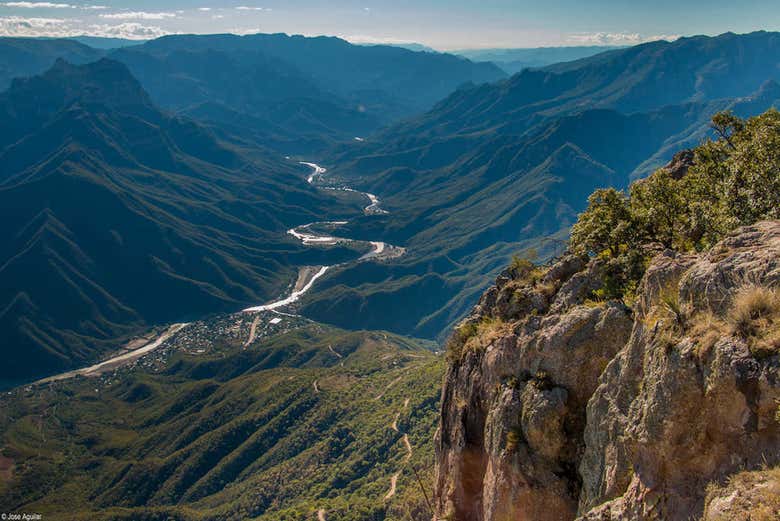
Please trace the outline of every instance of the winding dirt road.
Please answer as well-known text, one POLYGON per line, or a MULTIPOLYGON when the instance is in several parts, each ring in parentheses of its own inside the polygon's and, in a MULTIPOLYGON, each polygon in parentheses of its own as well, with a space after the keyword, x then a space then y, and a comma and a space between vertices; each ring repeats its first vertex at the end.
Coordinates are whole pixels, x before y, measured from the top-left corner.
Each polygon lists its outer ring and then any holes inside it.
MULTIPOLYGON (((384 497, 384 501, 391 499, 396 494, 397 484, 401 473, 400 471, 391 476, 390 488, 384 497)), ((407 453, 403 459, 404 466, 411 460, 413 453, 413 449, 407 433, 403 433, 402 440, 407 453)), ((390 427, 396 432, 400 432, 398 428, 397 423, 402 412, 398 411, 390 427)), ((408 397, 404 402, 403 409, 404 411, 408 407, 410 400, 408 397)))
POLYGON ((401 473, 397 473, 392 476, 391 477, 391 485, 389 490, 386 494, 384 498, 385 502, 386 501, 390 499, 395 495, 397 486, 398 479, 401 473))
POLYGON ((260 317, 258 314, 254 319, 250 327, 250 330, 248 338, 244 344, 243 348, 247 348, 256 338, 257 327, 260 321, 260 317))

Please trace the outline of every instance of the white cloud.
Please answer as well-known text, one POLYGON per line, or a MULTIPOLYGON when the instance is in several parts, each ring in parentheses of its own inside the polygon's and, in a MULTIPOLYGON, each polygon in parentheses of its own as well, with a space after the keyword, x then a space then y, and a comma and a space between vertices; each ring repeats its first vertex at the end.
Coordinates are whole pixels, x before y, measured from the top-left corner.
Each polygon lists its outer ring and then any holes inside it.
POLYGON ((574 33, 567 36, 566 43, 578 45, 610 45, 625 46, 636 45, 652 41, 664 40, 673 41, 679 38, 679 35, 656 35, 644 36, 638 33, 618 32, 620 33, 608 32, 595 32, 593 33, 574 33))
POLYGON ((272 11, 270 10, 272 9, 268 8, 249 6, 239 6, 234 9, 245 11, 272 11))
POLYGON ((65 3, 45 2, 39 2, 23 1, 21 2, 0 2, 0 6, 9 8, 26 9, 70 9, 93 10, 101 10, 108 9, 108 6, 102 5, 78 5, 65 3))
POLYGON ((210 7, 200 7, 196 10, 200 11, 205 12, 211 11, 213 9, 210 7))
POLYGON ((30 18, 15 16, 0 17, 0 36, 23 37, 44 37, 73 36, 68 31, 69 26, 72 22, 71 20, 52 18, 30 18))
POLYGON ((412 40, 408 40, 389 37, 380 37, 365 35, 337 35, 341 38, 355 44, 372 45, 400 45, 418 43, 412 40))
POLYGON ((256 27, 254 28, 233 28, 227 32, 241 36, 248 35, 258 34, 263 32, 262 28, 256 27))
POLYGON ((81 20, 73 19, 47 18, 11 16, 7 17, 0 17, 0 36, 21 37, 68 37, 85 35, 103 37, 120 38, 136 40, 144 40, 157 38, 172 33, 159 27, 149 26, 134 22, 128 22, 117 24, 100 24, 84 25, 81 20))
POLYGON ((153 26, 148 26, 134 22, 120 23, 122 24, 112 25, 108 24, 104 25, 90 25, 86 31, 82 31, 81 34, 86 34, 93 36, 128 39, 133 40, 146 40, 158 38, 173 33, 159 27, 153 26))
POLYGON ((155 12, 133 11, 126 11, 128 12, 123 12, 104 14, 99 15, 102 19, 123 20, 161 20, 171 18, 176 18, 178 14, 171 12, 155 12))
POLYGON ((20 2, 5 2, 1 4, 6 7, 17 8, 26 8, 30 9, 37 8, 60 9, 72 8, 76 8, 77 6, 70 4, 63 3, 41 2, 37 2, 24 1, 20 2))

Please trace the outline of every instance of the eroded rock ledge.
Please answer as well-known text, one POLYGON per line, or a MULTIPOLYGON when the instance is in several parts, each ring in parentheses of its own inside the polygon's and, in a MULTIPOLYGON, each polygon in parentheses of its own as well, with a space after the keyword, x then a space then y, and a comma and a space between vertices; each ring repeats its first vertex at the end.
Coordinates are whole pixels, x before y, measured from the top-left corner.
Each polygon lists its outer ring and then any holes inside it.
POLYGON ((435 496, 438 518, 468 521, 537 521, 650 519, 677 520, 697 519, 703 516, 708 484, 723 485, 729 475, 780 464, 780 426, 777 419, 780 396, 780 315, 780 310, 764 309, 757 315, 736 316, 757 299, 776 303, 780 281, 780 221, 770 221, 739 229, 708 252, 697 256, 664 251, 652 260, 630 308, 621 302, 598 300, 604 279, 599 261, 567 256, 543 272, 515 267, 503 273, 450 341, 451 362, 445 378, 440 427, 437 433, 437 478, 435 496))

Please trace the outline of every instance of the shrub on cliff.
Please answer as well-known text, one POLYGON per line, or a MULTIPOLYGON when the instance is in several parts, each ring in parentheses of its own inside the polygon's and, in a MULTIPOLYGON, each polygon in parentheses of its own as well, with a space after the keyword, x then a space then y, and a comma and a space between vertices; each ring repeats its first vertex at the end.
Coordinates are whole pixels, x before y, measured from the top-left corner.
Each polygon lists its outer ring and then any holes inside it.
POLYGON ((603 258, 607 263, 607 272, 616 295, 624 293, 635 285, 641 277, 650 251, 647 245, 654 244, 680 251, 700 251, 708 248, 738 226, 753 224, 761 219, 780 218, 780 112, 771 109, 759 116, 744 121, 730 113, 719 113, 713 117, 712 126, 718 138, 705 142, 690 153, 682 154, 671 166, 660 169, 647 178, 633 183, 627 194, 613 189, 598 190, 590 196, 588 208, 580 216, 572 231, 570 246, 573 251, 603 258))

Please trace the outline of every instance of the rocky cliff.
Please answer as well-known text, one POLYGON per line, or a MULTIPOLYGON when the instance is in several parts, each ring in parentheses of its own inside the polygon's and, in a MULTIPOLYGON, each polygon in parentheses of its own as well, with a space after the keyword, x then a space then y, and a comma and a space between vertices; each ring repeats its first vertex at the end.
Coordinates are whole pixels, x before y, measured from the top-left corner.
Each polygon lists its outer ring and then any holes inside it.
POLYGON ((761 511, 770 515, 743 519, 778 519, 780 481, 774 468, 780 463, 780 355, 780 221, 767 221, 738 229, 704 254, 680 254, 667 249, 654 255, 633 297, 612 301, 602 298, 607 281, 601 261, 569 255, 542 269, 519 261, 500 276, 448 342, 450 361, 444 384, 440 425, 436 438, 437 462, 435 501, 438 519, 481 521, 649 520, 734 519, 761 511), (729 480, 742 471, 747 477, 729 480))

